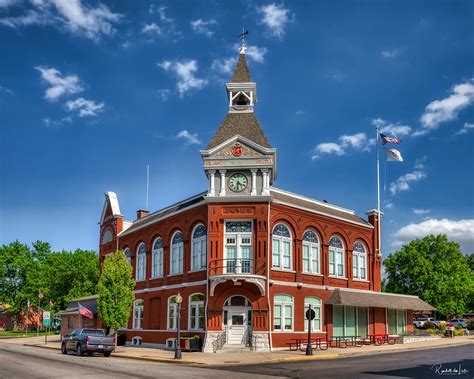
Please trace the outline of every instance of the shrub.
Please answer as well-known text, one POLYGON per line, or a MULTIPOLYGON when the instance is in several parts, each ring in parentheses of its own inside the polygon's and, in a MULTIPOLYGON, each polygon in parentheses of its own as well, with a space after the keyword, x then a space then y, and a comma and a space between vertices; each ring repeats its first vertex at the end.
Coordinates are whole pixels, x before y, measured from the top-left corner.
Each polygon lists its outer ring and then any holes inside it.
POLYGON ((457 336, 462 336, 464 335, 464 331, 460 329, 456 329, 454 332, 454 335, 457 336))
POLYGON ((438 326, 438 328, 443 335, 446 330, 446 322, 440 322, 438 326))
POLYGON ((436 329, 436 324, 432 322, 428 322, 430 321, 426 322, 425 322, 423 326, 423 329, 427 330, 430 329, 436 329))
POLYGON ((470 330, 474 330, 474 319, 472 319, 468 321, 467 325, 467 329, 470 330))
POLYGON ((425 332, 430 333, 428 334, 434 335, 436 334, 436 330, 431 328, 430 329, 426 329, 425 332))
POLYGON ((461 325, 456 325, 455 328, 455 330, 459 330, 463 328, 461 325))

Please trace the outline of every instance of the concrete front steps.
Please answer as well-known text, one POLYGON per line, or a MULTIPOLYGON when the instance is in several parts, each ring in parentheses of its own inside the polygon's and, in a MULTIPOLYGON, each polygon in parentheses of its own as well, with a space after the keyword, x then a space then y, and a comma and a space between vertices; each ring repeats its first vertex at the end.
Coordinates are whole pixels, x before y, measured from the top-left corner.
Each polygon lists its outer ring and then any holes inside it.
POLYGON ((218 350, 217 353, 237 353, 250 352, 253 350, 249 347, 244 346, 246 345, 232 344, 226 344, 221 348, 223 349, 218 350))

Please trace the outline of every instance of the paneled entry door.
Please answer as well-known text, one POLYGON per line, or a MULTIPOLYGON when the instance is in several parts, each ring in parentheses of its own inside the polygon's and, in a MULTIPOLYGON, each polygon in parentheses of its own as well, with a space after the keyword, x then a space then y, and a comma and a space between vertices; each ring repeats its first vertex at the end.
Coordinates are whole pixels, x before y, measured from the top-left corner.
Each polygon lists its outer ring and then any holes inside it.
POLYGON ((227 323, 229 336, 228 337, 228 344, 244 344, 248 325, 247 314, 248 316, 248 311, 247 307, 229 307, 228 312, 228 318, 227 323))

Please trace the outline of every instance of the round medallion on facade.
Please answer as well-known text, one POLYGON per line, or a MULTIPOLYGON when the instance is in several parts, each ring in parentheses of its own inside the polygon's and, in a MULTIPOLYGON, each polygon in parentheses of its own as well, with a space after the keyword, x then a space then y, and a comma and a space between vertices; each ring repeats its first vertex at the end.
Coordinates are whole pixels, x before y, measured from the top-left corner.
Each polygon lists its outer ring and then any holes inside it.
POLYGON ((235 144, 232 148, 232 154, 237 157, 238 157, 242 155, 242 145, 238 144, 235 144))
POLYGON ((247 177, 244 174, 240 173, 235 173, 229 178, 228 185, 231 190, 235 192, 239 192, 243 191, 247 187, 248 181, 247 177))

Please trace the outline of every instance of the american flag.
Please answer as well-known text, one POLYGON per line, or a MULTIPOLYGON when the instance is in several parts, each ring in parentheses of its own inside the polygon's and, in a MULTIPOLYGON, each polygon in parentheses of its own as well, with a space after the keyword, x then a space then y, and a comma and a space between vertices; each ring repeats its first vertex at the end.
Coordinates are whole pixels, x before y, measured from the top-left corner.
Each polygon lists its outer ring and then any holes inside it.
POLYGON ((381 140, 384 145, 389 142, 397 144, 400 144, 401 140, 398 140, 400 139, 390 137, 381 133, 380 134, 381 140))
POLYGON ((93 313, 87 308, 82 305, 83 304, 78 303, 79 310, 79 314, 80 314, 91 319, 93 319, 93 313))

